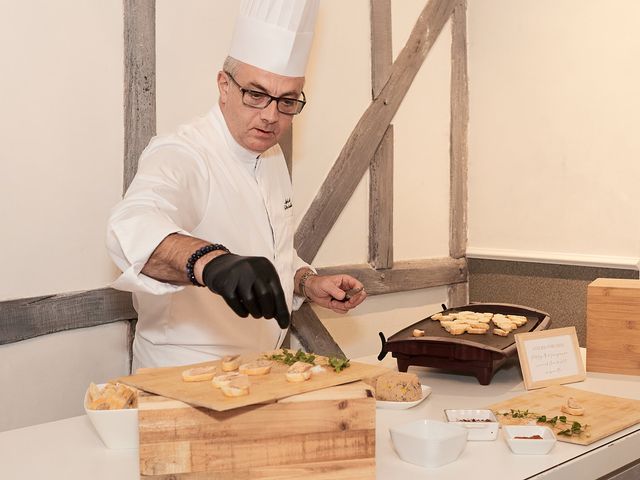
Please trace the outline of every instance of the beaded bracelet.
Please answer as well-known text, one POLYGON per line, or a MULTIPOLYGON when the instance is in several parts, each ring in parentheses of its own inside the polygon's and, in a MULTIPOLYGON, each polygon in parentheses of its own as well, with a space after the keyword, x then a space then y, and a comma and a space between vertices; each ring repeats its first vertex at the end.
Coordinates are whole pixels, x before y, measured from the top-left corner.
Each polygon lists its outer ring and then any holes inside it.
POLYGON ((213 251, 220 250, 224 251, 229 254, 229 251, 224 245, 220 244, 210 244, 196 250, 189 258, 187 262, 186 267, 187 276, 193 285, 201 287, 205 286, 201 284, 195 278, 194 270, 195 262, 203 256, 213 251))
POLYGON ((303 273, 300 279, 299 284, 299 289, 303 297, 309 301, 311 301, 311 300, 306 293, 306 288, 305 290, 306 282, 311 276, 317 276, 317 275, 313 270, 308 270, 304 273, 303 273))

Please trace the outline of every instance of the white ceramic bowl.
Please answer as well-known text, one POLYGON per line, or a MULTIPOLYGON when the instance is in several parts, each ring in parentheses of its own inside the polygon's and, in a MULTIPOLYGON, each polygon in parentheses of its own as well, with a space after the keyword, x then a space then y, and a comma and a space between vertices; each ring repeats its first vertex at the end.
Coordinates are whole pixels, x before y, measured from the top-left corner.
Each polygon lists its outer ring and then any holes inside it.
POLYGON ((513 425, 511 426, 503 426, 504 437, 511 451, 516 454, 547 454, 552 449, 556 442, 556 438, 553 432, 550 428, 544 426, 526 425, 513 425), (529 437, 536 435, 544 437, 541 439, 515 438, 516 437, 529 437))
POLYGON ((451 462, 457 459, 464 449, 467 441, 467 430, 456 425, 434 420, 417 420, 389 429, 394 447, 400 458, 404 461, 426 467, 437 467, 451 462))
POLYGON ((468 441, 491 441, 496 439, 498 435, 500 425, 492 411, 487 409, 445 409, 445 416, 447 421, 465 428, 468 430, 468 441))
MULTIPOLYGON (((138 408, 111 410, 93 410, 88 408, 89 397, 88 388, 84 398, 84 409, 99 436, 107 448, 114 449, 127 449, 138 448, 138 408)), ((100 383, 99 388, 105 385, 100 383)))

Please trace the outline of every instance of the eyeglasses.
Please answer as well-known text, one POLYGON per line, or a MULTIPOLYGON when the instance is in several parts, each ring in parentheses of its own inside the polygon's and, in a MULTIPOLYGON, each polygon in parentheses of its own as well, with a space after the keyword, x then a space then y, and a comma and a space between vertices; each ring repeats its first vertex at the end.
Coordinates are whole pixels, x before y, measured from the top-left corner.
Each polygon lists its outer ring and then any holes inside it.
POLYGON ((239 89, 242 95, 243 104, 252 108, 265 109, 272 101, 276 101, 277 108, 279 112, 288 115, 296 115, 301 112, 306 103, 306 98, 303 91, 302 94, 302 100, 285 97, 274 97, 264 92, 247 89, 242 87, 228 71, 223 72, 228 76, 239 89))

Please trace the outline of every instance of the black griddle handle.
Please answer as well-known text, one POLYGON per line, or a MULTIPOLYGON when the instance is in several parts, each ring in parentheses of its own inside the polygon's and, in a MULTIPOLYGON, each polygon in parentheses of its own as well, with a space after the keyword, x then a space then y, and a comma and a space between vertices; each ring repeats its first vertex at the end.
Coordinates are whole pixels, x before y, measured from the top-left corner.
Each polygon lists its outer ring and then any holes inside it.
POLYGON ((441 305, 441 306, 444 312, 445 311, 447 310, 447 307, 444 303, 442 304, 441 305))
POLYGON ((382 361, 385 357, 387 353, 386 346, 386 340, 384 335, 383 332, 379 332, 379 336, 381 340, 382 345, 381 350, 377 358, 378 358, 379 361, 382 361))

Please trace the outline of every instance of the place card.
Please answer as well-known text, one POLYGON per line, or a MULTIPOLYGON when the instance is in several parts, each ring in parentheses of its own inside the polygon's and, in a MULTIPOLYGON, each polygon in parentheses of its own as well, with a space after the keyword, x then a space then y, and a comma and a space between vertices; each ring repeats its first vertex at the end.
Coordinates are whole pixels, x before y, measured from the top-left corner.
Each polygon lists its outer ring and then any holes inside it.
POLYGON ((556 328, 537 332, 523 333, 514 335, 526 390, 541 388, 552 385, 576 382, 585 380, 586 374, 579 347, 575 327, 556 328))

